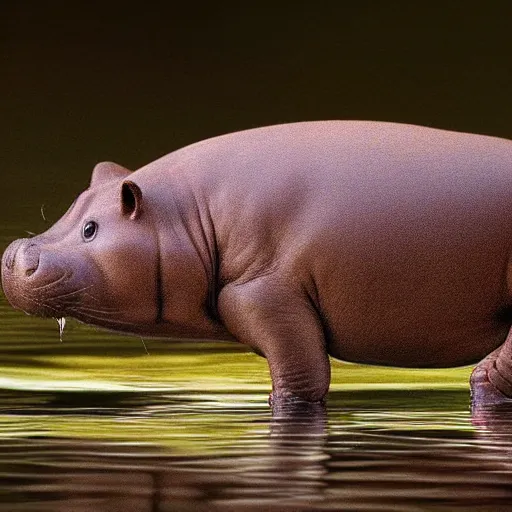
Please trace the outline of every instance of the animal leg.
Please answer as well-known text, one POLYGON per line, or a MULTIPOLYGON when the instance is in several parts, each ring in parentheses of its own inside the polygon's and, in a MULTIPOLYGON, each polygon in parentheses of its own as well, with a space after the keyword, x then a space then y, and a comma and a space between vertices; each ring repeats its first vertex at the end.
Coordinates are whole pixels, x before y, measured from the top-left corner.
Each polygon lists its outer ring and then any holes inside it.
POLYGON ((471 385, 472 401, 473 405, 480 405, 502 403, 512 400, 512 335, 510 331, 505 342, 497 349, 490 354, 482 361, 478 365, 474 370, 471 376, 471 385))
POLYGON ((237 340, 252 347, 256 351, 265 356, 268 362, 272 380, 272 393, 269 401, 276 407, 278 402, 318 402, 323 400, 328 390, 330 379, 330 367, 320 318, 305 293, 295 291, 286 286, 280 286, 270 278, 260 278, 240 285, 231 284, 226 286, 219 296, 219 312, 225 326, 237 340))

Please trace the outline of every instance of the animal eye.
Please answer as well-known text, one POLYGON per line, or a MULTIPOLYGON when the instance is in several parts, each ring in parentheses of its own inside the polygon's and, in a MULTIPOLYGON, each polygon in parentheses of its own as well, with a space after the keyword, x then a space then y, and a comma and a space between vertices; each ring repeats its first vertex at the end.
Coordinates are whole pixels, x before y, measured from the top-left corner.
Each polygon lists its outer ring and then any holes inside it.
POLYGON ((94 237, 95 236, 97 231, 98 225, 95 221, 89 221, 84 225, 83 229, 82 234, 84 240, 87 241, 91 241, 94 237))

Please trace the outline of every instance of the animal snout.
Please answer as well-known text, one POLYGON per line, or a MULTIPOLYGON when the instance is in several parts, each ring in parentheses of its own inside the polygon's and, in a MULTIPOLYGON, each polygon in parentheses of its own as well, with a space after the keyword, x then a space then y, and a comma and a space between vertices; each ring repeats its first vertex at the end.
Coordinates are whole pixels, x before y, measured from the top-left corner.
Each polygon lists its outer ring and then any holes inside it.
POLYGON ((40 254, 40 249, 37 244, 33 243, 30 239, 19 239, 10 244, 4 253, 2 260, 2 274, 6 273, 15 274, 19 277, 24 276, 29 277, 35 273, 39 266, 40 254))
POLYGON ((39 265, 40 251, 37 245, 33 244, 29 244, 27 248, 21 253, 20 258, 20 267, 27 277, 31 276, 38 268, 39 265))

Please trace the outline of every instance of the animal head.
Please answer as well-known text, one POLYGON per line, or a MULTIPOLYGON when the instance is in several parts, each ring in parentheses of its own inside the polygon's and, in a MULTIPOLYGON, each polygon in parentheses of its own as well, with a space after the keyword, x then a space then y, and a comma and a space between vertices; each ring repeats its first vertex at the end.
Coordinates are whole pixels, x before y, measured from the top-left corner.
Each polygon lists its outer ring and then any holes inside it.
POLYGON ((72 316, 84 322, 128 332, 139 332, 144 324, 153 323, 157 314, 158 302, 156 282, 158 270, 158 243, 150 217, 145 211, 143 195, 138 185, 129 179, 132 172, 116 164, 104 161, 94 168, 89 188, 80 194, 65 214, 48 231, 33 237, 16 240, 7 248, 2 258, 2 287, 11 305, 30 314, 57 318, 72 316))

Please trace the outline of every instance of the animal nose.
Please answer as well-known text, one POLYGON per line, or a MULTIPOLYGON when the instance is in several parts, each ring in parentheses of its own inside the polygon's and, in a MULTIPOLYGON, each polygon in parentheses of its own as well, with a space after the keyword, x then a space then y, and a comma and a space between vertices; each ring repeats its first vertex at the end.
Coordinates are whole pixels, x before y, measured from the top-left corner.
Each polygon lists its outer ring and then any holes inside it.
POLYGON ((35 273, 39 265, 40 254, 40 250, 37 244, 33 243, 30 239, 19 239, 10 244, 4 253, 2 260, 2 271, 14 272, 19 275, 24 275, 28 277, 35 273))
POLYGON ((26 276, 32 275, 37 269, 39 265, 40 254, 40 250, 38 246, 33 243, 29 243, 25 250, 21 251, 19 255, 20 262, 19 263, 21 271, 24 271, 26 276))

